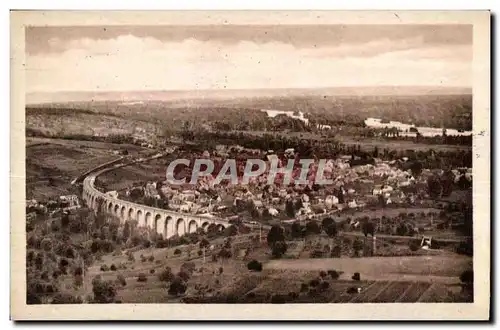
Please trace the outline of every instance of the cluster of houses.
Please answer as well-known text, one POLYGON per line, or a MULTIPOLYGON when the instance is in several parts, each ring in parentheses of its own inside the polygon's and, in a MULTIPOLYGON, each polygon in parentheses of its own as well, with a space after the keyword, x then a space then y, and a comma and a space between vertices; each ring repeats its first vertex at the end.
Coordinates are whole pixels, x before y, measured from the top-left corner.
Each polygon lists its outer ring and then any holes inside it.
MULTIPOLYGON (((144 196, 159 200, 168 198, 168 208, 178 212, 211 216, 233 216, 238 212, 250 207, 261 215, 265 214, 269 216, 284 219, 289 218, 290 204, 294 204, 294 212, 297 217, 309 217, 345 209, 358 209, 374 203, 392 204, 405 203, 415 204, 426 192, 427 178, 435 172, 425 169, 418 176, 413 174, 411 170, 404 170, 398 164, 409 160, 405 158, 398 161, 383 161, 376 158, 372 164, 354 166, 350 165, 351 156, 327 160, 323 173, 324 177, 332 180, 333 184, 321 187, 314 184, 315 165, 311 166, 307 184, 289 186, 280 184, 279 180, 269 185, 267 173, 251 178, 248 184, 213 184, 214 176, 201 176, 196 184, 189 184, 178 186, 169 186, 165 181, 159 188, 156 182, 149 182, 143 186, 135 189, 142 189, 144 196)), ((265 151, 247 149, 240 146, 228 146, 218 145, 211 155, 207 150, 200 155, 213 159, 226 157, 232 152, 236 151, 246 156, 256 156, 268 162, 277 155, 271 150, 265 151)), ((465 174, 468 179, 472 180, 472 169, 457 169, 453 171, 456 181, 465 174)), ((284 157, 292 158, 295 154, 294 149, 287 149, 284 157)), ((299 169, 294 171, 293 178, 301 173, 299 169)), ((130 195, 130 189, 125 193, 130 195)))
POLYGON ((34 219, 37 214, 46 214, 50 215, 59 212, 69 212, 73 210, 79 209, 81 206, 79 197, 76 195, 62 195, 57 198, 50 200, 46 202, 37 201, 36 199, 26 200, 26 220, 34 219))

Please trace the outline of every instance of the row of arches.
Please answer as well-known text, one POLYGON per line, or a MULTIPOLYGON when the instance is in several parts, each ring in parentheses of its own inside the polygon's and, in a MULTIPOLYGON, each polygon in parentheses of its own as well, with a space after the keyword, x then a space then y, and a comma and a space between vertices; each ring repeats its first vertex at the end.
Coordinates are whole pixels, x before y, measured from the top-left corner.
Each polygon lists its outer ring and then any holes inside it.
MULTIPOLYGON (((98 201, 99 196, 89 193, 84 190, 83 198, 86 200, 87 204, 90 208, 95 209, 100 206, 102 211, 112 215, 118 217, 123 224, 126 221, 135 221, 139 227, 146 227, 152 229, 156 234, 161 234, 166 238, 176 235, 181 236, 188 233, 194 233, 200 228, 206 232, 210 224, 215 222, 209 220, 191 219, 185 219, 179 213, 179 217, 158 213, 144 209, 129 203, 125 204, 118 200, 115 201, 107 199, 104 203, 98 201)), ((224 230, 225 226, 221 224, 217 224, 217 230, 224 230)))

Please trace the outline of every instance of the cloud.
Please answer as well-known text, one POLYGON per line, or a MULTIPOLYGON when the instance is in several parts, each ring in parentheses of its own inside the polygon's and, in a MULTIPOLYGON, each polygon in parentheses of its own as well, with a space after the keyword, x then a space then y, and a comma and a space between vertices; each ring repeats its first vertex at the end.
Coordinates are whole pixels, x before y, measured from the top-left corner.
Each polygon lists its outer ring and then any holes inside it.
POLYGON ((255 43, 249 40, 227 45, 216 41, 200 41, 192 38, 177 42, 163 41, 149 37, 138 37, 130 35, 122 35, 116 38, 104 40, 87 38, 65 41, 55 38, 49 40, 51 52, 45 53, 27 54, 27 92, 159 90, 208 89, 226 88, 231 89, 274 88, 304 88, 346 86, 415 85, 471 86, 471 64, 472 50, 470 46, 458 45, 429 47, 422 44, 421 37, 395 41, 388 39, 375 40, 361 44, 320 45, 299 48, 284 42, 255 43))

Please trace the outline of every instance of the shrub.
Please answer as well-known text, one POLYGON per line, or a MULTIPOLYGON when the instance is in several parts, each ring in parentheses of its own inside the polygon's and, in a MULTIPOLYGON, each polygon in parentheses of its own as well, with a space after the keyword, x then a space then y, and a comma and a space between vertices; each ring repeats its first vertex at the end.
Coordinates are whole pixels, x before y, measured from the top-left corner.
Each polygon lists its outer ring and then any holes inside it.
POLYGON ((59 263, 61 267, 67 267, 69 264, 68 260, 64 258, 61 258, 60 261, 60 263, 59 263))
POLYGON ((305 292, 308 291, 309 287, 306 283, 302 283, 301 286, 300 292, 301 290, 301 292, 305 292))
POLYGON ((175 277, 170 268, 168 268, 160 273, 159 273, 158 277, 160 281, 165 282, 169 282, 173 280, 174 278, 175 277))
POLYGON ((134 254, 133 253, 129 253, 131 254, 128 254, 128 261, 134 262, 135 260, 134 254))
POLYGON ((113 303, 116 295, 116 289, 111 281, 106 281, 96 280, 93 284, 93 286, 94 302, 99 303, 113 303))
POLYGON ((330 284, 328 282, 324 281, 320 283, 319 287, 321 290, 325 290, 329 288, 330 286, 330 284))
POLYGON ((171 295, 177 296, 183 294, 184 294, 187 288, 186 284, 183 282, 181 278, 175 278, 172 282, 169 287, 168 292, 171 295))
POLYGON ((411 241, 410 239, 409 245, 409 249, 412 251, 418 251, 420 248, 420 244, 419 240, 416 240, 412 239, 411 241))
POLYGON ((175 255, 179 255, 183 252, 179 249, 175 249, 174 254, 175 255))
POLYGON ((311 258, 322 258, 323 256, 323 251, 318 249, 316 249, 312 251, 310 255, 311 258))
POLYGON ((70 295, 71 294, 57 293, 53 298, 51 304, 82 304, 83 302, 81 298, 70 295))
POLYGON ((280 295, 273 295, 271 298, 271 303, 276 304, 282 304, 286 303, 286 300, 284 296, 280 295))
POLYGON ((99 275, 95 276, 92 280, 92 282, 91 282, 93 286, 97 284, 96 283, 100 282, 101 281, 101 277, 102 276, 99 275))
POLYGON ((279 242, 275 242, 272 246, 272 256, 275 258, 280 258, 284 255, 288 248, 286 242, 282 241, 277 241, 279 242))
POLYGON ((138 275, 137 282, 147 282, 147 278, 146 274, 142 273, 141 273, 138 275))
POLYGON ((184 271, 181 271, 176 275, 184 281, 188 281, 190 277, 190 274, 188 272, 184 271))
POLYGON ((150 271, 150 274, 154 274, 155 273, 155 269, 150 269, 149 273, 150 271))
POLYGON ((258 271, 258 272, 262 271, 262 263, 261 263, 256 260, 251 260, 247 265, 248 270, 258 271))
POLYGON ((74 280, 74 285, 77 287, 81 287, 83 284, 83 279, 82 275, 75 275, 74 280))
POLYGON ((83 273, 82 267, 76 267, 73 273, 75 276, 80 275, 84 274, 83 273))
POLYGON ((45 281, 49 281, 49 275, 47 271, 44 271, 40 276, 41 279, 45 281))
POLYGON ((340 274, 335 270, 329 270, 328 273, 333 280, 337 280, 339 278, 340 274))
POLYGON ((112 264, 109 269, 112 271, 116 271, 117 269, 117 267, 113 264, 112 264))
POLYGON ((321 278, 323 278, 327 276, 327 273, 324 271, 320 271, 319 275, 320 275, 321 278))
POLYGON ((222 274, 224 270, 223 267, 219 267, 219 271, 218 269, 220 275, 221 274, 222 274))
POLYGON ((100 268, 101 271, 105 272, 109 270, 108 266, 105 264, 103 264, 100 268))
POLYGON ((192 274, 194 271, 196 267, 195 263, 193 262, 186 262, 181 265, 180 271, 184 271, 190 274, 192 274))
POLYGON ((126 286, 127 282, 126 284, 126 280, 125 278, 122 274, 118 274, 117 277, 117 283, 118 283, 123 286, 126 286))
POLYGON ((338 245, 337 245, 333 247, 331 253, 331 257, 334 258, 340 258, 341 256, 341 247, 338 245))
POLYGON ((353 294, 358 293, 358 289, 355 287, 350 287, 347 289, 347 293, 349 294, 353 294))
POLYGON ((225 248, 221 249, 218 255, 219 257, 223 258, 228 259, 232 257, 232 255, 231 251, 225 248))
POLYGON ((315 287, 319 285, 320 283, 321 282, 317 279, 314 279, 310 281, 309 284, 310 287, 315 287))
POLYGON ((41 240, 40 244, 40 248, 45 251, 48 252, 50 252, 52 249, 52 243, 50 239, 51 238, 45 238, 41 240))
POLYGON ((151 262, 153 262, 155 259, 153 255, 152 255, 147 259, 151 262))
POLYGON ((352 276, 352 280, 359 281, 361 280, 360 275, 360 274, 361 273, 357 272, 352 276))

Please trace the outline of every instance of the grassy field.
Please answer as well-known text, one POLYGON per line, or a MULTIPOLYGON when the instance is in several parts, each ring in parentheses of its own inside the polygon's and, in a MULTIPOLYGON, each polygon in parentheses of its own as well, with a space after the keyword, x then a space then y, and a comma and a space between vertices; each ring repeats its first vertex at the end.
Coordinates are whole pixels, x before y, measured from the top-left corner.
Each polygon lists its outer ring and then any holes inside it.
POLYGON ((301 270, 306 270, 310 271, 315 270, 339 269, 345 272, 345 277, 356 272, 360 272, 366 278, 374 280, 381 280, 405 278, 422 281, 440 281, 448 283, 451 282, 456 283, 461 273, 466 269, 472 268, 472 258, 459 256, 431 256, 379 257, 357 258, 315 259, 273 260, 266 264, 266 269, 275 269, 292 271, 301 270))
POLYGON ((98 134, 102 135, 113 134, 132 134, 137 127, 155 131, 156 125, 145 121, 141 121, 123 116, 115 116, 108 113, 97 113, 86 111, 72 110, 67 110, 56 111, 52 109, 38 110, 27 109, 26 114, 26 128, 35 130, 41 133, 49 135, 71 135, 76 134, 91 135, 98 134))
MULTIPOLYGON (((195 246, 178 247, 182 250, 181 255, 174 256, 174 248, 156 249, 152 248, 133 251, 134 261, 129 260, 124 251, 120 254, 107 255, 90 267, 86 273, 84 286, 75 292, 71 283, 71 276, 67 276, 64 282, 68 293, 83 295, 90 295, 92 289, 91 280, 98 275, 105 280, 116 281, 118 275, 124 276, 126 283, 125 287, 117 284, 117 299, 124 303, 176 303, 180 302, 215 303, 270 303, 276 295, 286 297, 286 303, 334 303, 405 302, 430 301, 435 302, 471 301, 457 290, 460 273, 472 266, 472 258, 457 256, 360 258, 271 260, 268 247, 257 244, 252 249, 248 258, 235 258, 214 262, 208 257, 204 260, 195 253, 187 254, 189 250, 197 252, 195 246), (173 297, 168 294, 168 282, 161 282, 157 275, 169 266, 175 275, 186 261, 194 262, 196 268, 188 282, 188 289, 183 297, 173 297), (254 258, 263 262, 263 272, 250 272, 246 266, 248 261, 254 258), (320 271, 336 270, 341 276, 337 279, 333 279, 320 271), (102 271, 100 266, 105 265, 109 267, 114 264, 118 269, 114 271, 102 271), (355 271, 361 273, 361 281, 354 281, 350 278, 355 271), (359 293, 349 293, 348 288, 361 288, 359 293), (145 282, 138 281, 139 274, 144 274, 147 278, 145 282), (202 296, 198 289, 204 286, 209 288, 202 296), (317 280, 321 287, 311 284, 313 280, 317 280), (140 260, 143 255, 147 260, 140 260)), ((210 242, 218 247, 223 243, 223 237, 210 242)), ((242 238, 236 241, 246 242, 242 238)))
POLYGON ((26 180, 27 198, 32 199, 43 200, 63 194, 67 194, 73 191, 70 183, 74 178, 88 170, 102 164, 121 157, 113 153, 114 150, 120 151, 127 150, 131 154, 138 154, 144 149, 131 145, 117 145, 108 143, 85 141, 33 138, 27 138, 26 147, 26 180))
MULTIPOLYGON (((472 149, 472 146, 452 145, 442 145, 432 144, 416 143, 412 141, 396 140, 392 141, 383 139, 355 137, 338 135, 335 138, 340 142, 349 145, 361 145, 361 148, 366 151, 373 151, 376 147, 380 150, 386 149, 400 151, 408 150, 421 151, 425 151, 431 149, 439 151, 451 151, 462 150, 467 151, 472 149)), ((277 132, 255 131, 244 131, 244 133, 257 136, 261 136, 265 134, 270 134, 289 137, 300 137, 301 139, 318 140, 322 140, 323 136, 319 133, 305 132, 277 132)))
POLYGON ((164 157, 143 163, 130 165, 111 171, 104 173, 97 178, 96 185, 100 187, 104 187, 108 190, 121 190, 138 183, 142 184, 148 181, 156 181, 165 180, 167 165, 167 161, 164 157))

